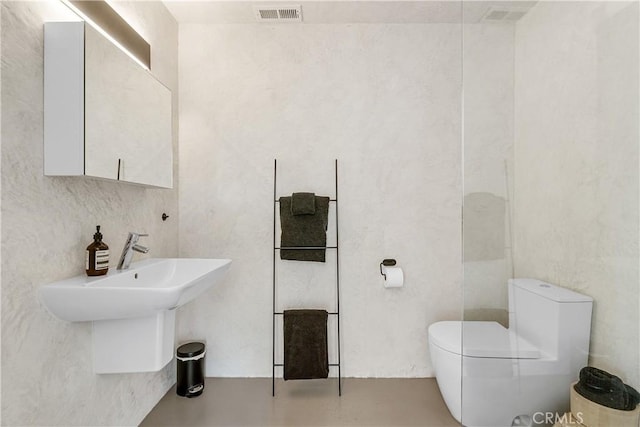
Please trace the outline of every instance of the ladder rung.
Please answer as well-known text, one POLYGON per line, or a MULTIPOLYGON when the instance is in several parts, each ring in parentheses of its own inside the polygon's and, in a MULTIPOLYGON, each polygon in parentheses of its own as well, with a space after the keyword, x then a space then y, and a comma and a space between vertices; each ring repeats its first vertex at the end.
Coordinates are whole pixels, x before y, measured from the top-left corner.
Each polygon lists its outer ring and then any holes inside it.
MULTIPOLYGON (((327 366, 333 367, 337 367, 341 365, 339 364, 335 364, 337 363, 331 364, 331 363, 327 366)), ((284 367, 284 364, 278 363, 280 364, 275 364, 272 366, 277 367, 284 367)))
MULTIPOLYGON (((339 313, 337 312, 329 312, 326 314, 331 315, 339 315, 339 313)), ((273 315, 282 315, 285 313, 281 312, 274 312, 273 315)))
MULTIPOLYGON (((337 202, 337 200, 335 199, 331 199, 328 201, 333 202, 337 202)), ((275 203, 279 203, 279 200, 274 200, 275 203)))
POLYGON ((316 250, 333 249, 337 249, 337 246, 326 246, 322 247, 318 246, 302 246, 298 247, 274 247, 274 250, 316 250))

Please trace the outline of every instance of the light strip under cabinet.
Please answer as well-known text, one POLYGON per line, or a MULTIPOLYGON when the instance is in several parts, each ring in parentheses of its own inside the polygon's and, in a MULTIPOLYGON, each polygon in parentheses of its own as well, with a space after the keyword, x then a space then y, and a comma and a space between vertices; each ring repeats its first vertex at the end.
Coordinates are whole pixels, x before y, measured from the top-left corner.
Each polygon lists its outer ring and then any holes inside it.
POLYGON ((68 0, 59 0, 65 5, 131 58, 139 65, 148 71, 150 68, 150 45, 105 1, 95 0, 88 1, 68 0), (103 27, 107 27, 116 35, 114 36, 103 27), (123 45, 124 41, 128 46, 123 45), (136 53, 132 52, 133 49, 136 53))

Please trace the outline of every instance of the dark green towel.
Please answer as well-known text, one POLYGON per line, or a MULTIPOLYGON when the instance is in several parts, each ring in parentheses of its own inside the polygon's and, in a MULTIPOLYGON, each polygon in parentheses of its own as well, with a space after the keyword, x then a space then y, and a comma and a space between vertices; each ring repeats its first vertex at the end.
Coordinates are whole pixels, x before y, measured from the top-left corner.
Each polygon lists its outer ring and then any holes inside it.
POLYGON ((323 249, 280 249, 280 258, 286 260, 325 262, 326 232, 328 224, 329 197, 315 196, 315 214, 311 215, 293 215, 291 211, 291 197, 280 197, 279 201, 280 207, 281 235, 280 247, 319 247, 323 249))
POLYGON ((293 193, 291 197, 291 212, 293 216, 300 215, 311 215, 315 214, 315 194, 306 192, 300 192, 296 193, 293 193))
POLYGON ((327 378, 329 373, 327 337, 327 324, 328 314, 326 310, 318 310, 304 309, 302 310, 285 310, 283 318, 284 330, 284 380, 309 379, 327 378))
POLYGON ((619 410, 630 411, 634 410, 640 401, 640 394, 632 387, 623 383, 620 378, 605 371, 592 367, 583 367, 579 373, 580 380, 574 387, 575 391, 584 397, 600 405, 619 410))

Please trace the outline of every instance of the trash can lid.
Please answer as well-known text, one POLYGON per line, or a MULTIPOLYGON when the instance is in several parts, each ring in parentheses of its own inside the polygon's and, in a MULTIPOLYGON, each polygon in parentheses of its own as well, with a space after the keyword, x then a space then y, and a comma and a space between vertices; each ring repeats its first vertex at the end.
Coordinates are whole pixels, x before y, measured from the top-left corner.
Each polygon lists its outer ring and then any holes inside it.
POLYGON ((177 352, 177 357, 193 357, 201 354, 205 351, 205 347, 204 343, 198 342, 191 342, 182 345, 178 347, 177 352))

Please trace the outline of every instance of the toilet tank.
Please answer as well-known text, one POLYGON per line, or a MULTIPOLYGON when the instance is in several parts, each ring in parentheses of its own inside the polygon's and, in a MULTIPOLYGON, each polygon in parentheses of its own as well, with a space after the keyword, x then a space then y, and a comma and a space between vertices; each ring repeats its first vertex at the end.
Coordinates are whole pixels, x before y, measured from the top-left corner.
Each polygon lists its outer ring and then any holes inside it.
POLYGON ((571 366, 571 371, 578 369, 587 364, 589 346, 592 306, 593 302, 592 298, 558 286, 535 279, 509 279, 509 329, 536 346, 547 357, 567 361, 571 366))

